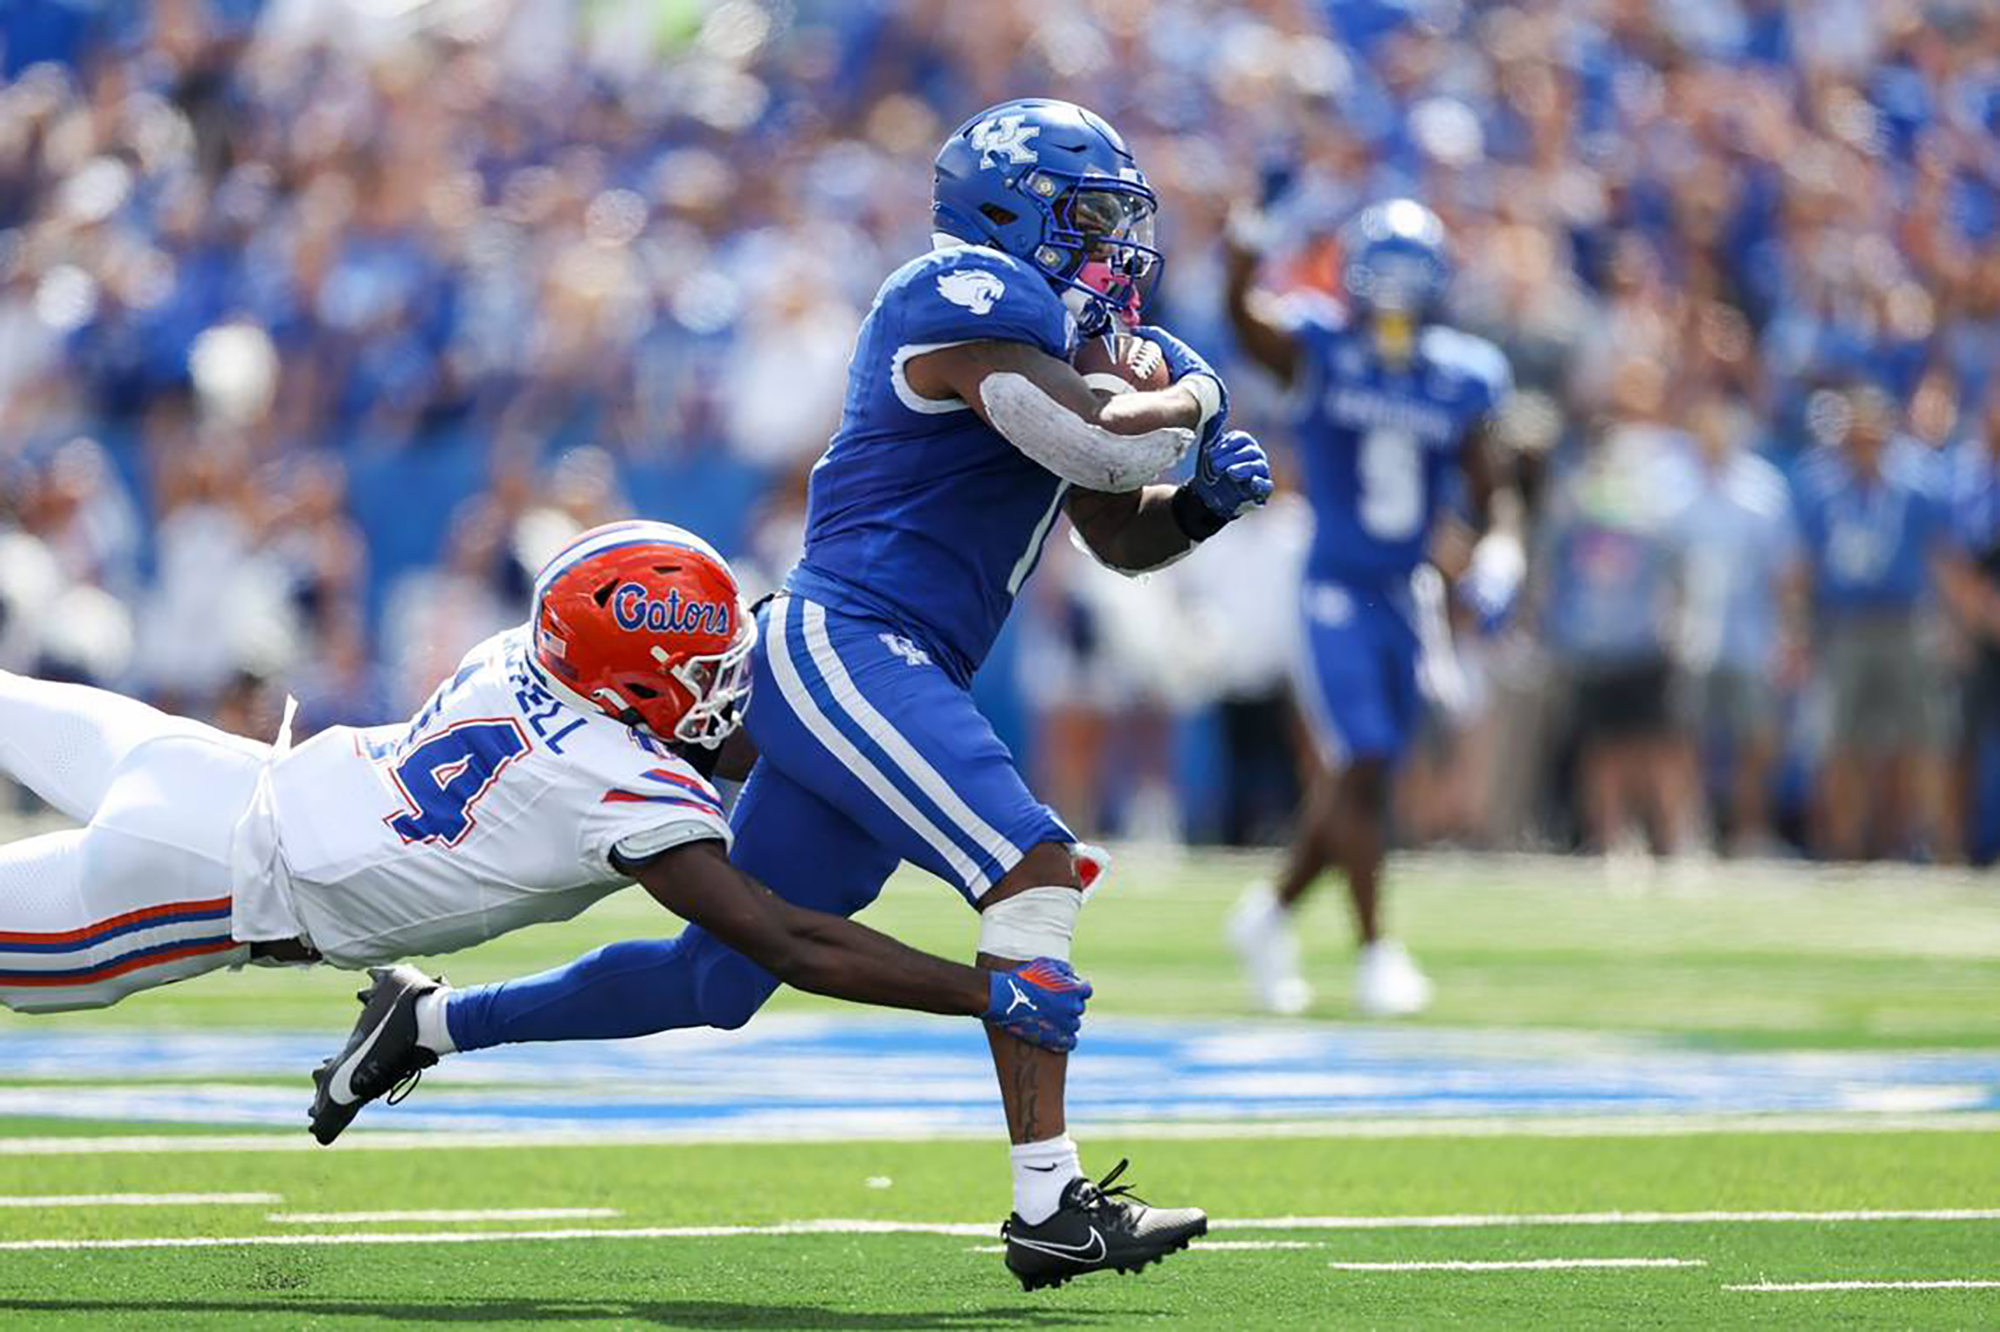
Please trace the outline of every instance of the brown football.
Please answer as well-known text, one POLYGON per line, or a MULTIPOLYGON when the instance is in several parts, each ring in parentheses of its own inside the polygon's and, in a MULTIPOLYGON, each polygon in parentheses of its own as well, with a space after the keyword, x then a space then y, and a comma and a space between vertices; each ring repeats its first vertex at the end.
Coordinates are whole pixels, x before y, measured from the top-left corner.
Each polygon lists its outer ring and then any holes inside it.
POLYGON ((1147 391, 1165 388, 1170 381, 1163 353, 1155 343, 1134 335, 1120 333, 1086 340, 1074 359, 1075 368, 1083 375, 1108 374, 1137 390, 1147 391))

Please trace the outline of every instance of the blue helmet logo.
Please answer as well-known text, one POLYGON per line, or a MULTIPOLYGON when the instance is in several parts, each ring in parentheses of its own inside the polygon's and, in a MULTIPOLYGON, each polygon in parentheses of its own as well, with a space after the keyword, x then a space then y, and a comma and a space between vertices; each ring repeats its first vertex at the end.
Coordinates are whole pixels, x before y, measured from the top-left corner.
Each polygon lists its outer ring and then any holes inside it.
POLYGON ((1028 262, 1043 273, 1077 315, 1080 333, 1091 337, 1110 329, 1114 316, 1136 317, 1145 289, 1159 272, 1160 256, 1152 241, 1157 199, 1120 136, 1110 125, 1083 107, 1059 100, 1032 98, 1012 101, 987 109, 960 126, 945 143, 935 162, 933 218, 936 229, 965 242, 990 246, 1028 262))
POLYGON ((1366 207, 1343 227, 1340 235, 1343 254, 1342 282, 1350 299, 1361 309, 1395 311, 1420 320, 1436 312, 1449 284, 1452 273, 1444 225, 1434 212, 1414 200, 1402 197, 1366 207))
POLYGON ((974 149, 979 152, 982 170, 990 170, 1000 163, 1002 154, 1006 162, 1014 164, 1031 163, 1037 161, 1037 153, 1028 145, 1040 132, 1040 126, 1026 123, 1026 115, 1020 111, 986 116, 972 127, 968 136, 974 149))

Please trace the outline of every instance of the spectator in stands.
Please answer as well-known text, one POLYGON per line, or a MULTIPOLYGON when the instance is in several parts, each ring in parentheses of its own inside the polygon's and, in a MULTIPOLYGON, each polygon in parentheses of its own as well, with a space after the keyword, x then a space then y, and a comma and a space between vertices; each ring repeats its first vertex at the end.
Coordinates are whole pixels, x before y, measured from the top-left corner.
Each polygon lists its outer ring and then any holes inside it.
POLYGON ((1669 854, 1684 847, 1693 819, 1688 763, 1670 708, 1672 673, 1669 630, 1680 596, 1671 471, 1684 442, 1676 431, 1656 423, 1663 408, 1664 383, 1652 362, 1634 358, 1617 369, 1613 391, 1620 418, 1589 445, 1581 463, 1558 481, 1539 530, 1536 560, 1542 585, 1543 627, 1570 710, 1580 810, 1587 845, 1621 859, 1647 843, 1669 854))
POLYGON ((1394 192, 1426 196, 1463 240, 1465 323, 1503 343, 1554 453, 1571 451, 1632 357, 1651 358, 1673 403, 1708 385, 1751 404, 1780 451, 1797 447, 1811 390, 1831 376, 1867 370, 1907 398, 1928 366, 1973 410, 2000 362, 2000 214, 1992 148, 2000 117, 2000 7, 1949 0, 1819 6, 1776 0, 1519 0, 1506 4, 981 4, 976 24, 945 3, 696 5, 692 24, 648 22, 644 5, 409 6, 300 0, 175 0, 170 4, 13 5, 0 48, 0 474, 41 467, 66 440, 89 438, 142 502, 125 528, 83 467, 56 487, 77 517, 49 539, 71 577, 140 608, 139 688, 243 697, 236 650, 204 662, 213 602, 198 596, 202 568, 278 566, 279 601, 298 592, 299 544, 271 536, 297 458, 337 454, 353 481, 344 506, 370 541, 349 626, 291 600, 336 659, 377 667, 409 650, 385 617, 392 587, 445 559, 451 514, 491 491, 508 584, 557 529, 624 495, 655 511, 666 495, 699 494, 705 527, 752 534, 756 477, 797 472, 838 395, 844 346, 883 273, 926 244, 930 153, 963 114, 1028 87, 1087 102, 1120 125, 1161 193, 1166 268, 1155 306, 1231 378, 1236 421, 1282 445, 1283 404, 1215 339, 1214 233, 1229 202, 1265 196, 1305 251, 1290 266, 1307 282, 1339 270, 1323 238, 1360 202, 1394 192), (615 477, 576 476, 574 501, 553 502, 539 482, 552 458, 595 444, 615 477), (229 429, 165 428, 192 391, 229 429))
POLYGON ((1932 565, 1948 534, 1948 512, 1941 496, 1935 456, 1895 431, 1891 403, 1878 387, 1857 384, 1838 394, 1822 394, 1815 415, 1825 442, 1801 462, 1796 478, 1796 500, 1810 570, 1814 655, 1829 721, 1814 830, 1815 851, 1842 861, 1882 855, 1951 855, 1956 848, 1928 839, 1949 837, 1951 830, 1941 826, 1939 680, 1934 633, 1927 617, 1933 586, 1932 565))
POLYGON ((1781 691, 1799 684, 1803 565, 1788 486, 1781 472, 1749 450, 1754 423, 1745 403, 1710 395, 1692 407, 1689 429, 1695 448, 1675 530, 1681 553, 1684 598, 1678 647, 1683 691, 1682 715, 1699 745, 1719 751, 1728 777, 1719 824, 1738 853, 1767 854, 1775 847, 1770 817, 1770 789, 1783 715, 1781 691))
MULTIPOLYGON (((1950 457, 1951 541, 1938 566, 1940 595, 1967 644, 1961 691, 1953 803, 1962 813, 1959 826, 1978 829, 1985 822, 1976 815, 1992 801, 1996 784, 1991 776, 1996 742, 2000 742, 2000 381, 1988 381, 1984 411, 1950 457)), ((2000 852, 2000 839, 1989 832, 1968 849, 1975 860, 1987 864, 2000 852)))

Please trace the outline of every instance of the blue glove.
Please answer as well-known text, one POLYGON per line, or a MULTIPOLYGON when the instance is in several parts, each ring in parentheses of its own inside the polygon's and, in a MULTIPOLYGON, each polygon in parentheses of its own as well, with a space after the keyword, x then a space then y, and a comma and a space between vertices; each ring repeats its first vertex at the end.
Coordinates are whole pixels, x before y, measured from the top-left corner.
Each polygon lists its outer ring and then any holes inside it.
POLYGON ((1219 519, 1226 523, 1269 500, 1274 487, 1268 456, 1255 438, 1246 431, 1236 430, 1200 447, 1194 478, 1188 483, 1198 500, 1219 519))
POLYGON ((1191 374, 1205 374, 1213 380, 1218 391, 1220 406, 1204 427, 1199 443, 1205 448, 1220 436, 1224 429, 1229 412, 1229 399, 1227 389, 1220 375, 1190 346, 1163 328, 1149 325, 1136 328, 1132 333, 1155 343, 1161 348, 1171 379, 1176 382, 1191 374))
POLYGON ((1085 1004, 1093 992, 1091 985, 1077 976, 1066 962, 1042 957, 1015 972, 989 972, 990 1002, 982 1020, 1024 1041, 1057 1052, 1067 1052, 1075 1047, 1085 1004))

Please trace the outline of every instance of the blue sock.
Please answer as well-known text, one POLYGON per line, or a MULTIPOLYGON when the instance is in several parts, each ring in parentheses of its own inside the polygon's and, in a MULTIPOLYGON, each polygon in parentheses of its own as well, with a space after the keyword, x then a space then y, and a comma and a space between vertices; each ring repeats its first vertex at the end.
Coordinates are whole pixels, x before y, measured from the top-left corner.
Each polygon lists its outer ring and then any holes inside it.
POLYGON ((686 934, 674 940, 640 940, 611 943, 560 967, 533 976, 456 991, 449 997, 445 1019, 453 1042, 461 1052, 514 1042, 627 1038, 670 1029, 707 1025, 700 1009, 694 941, 686 934))

